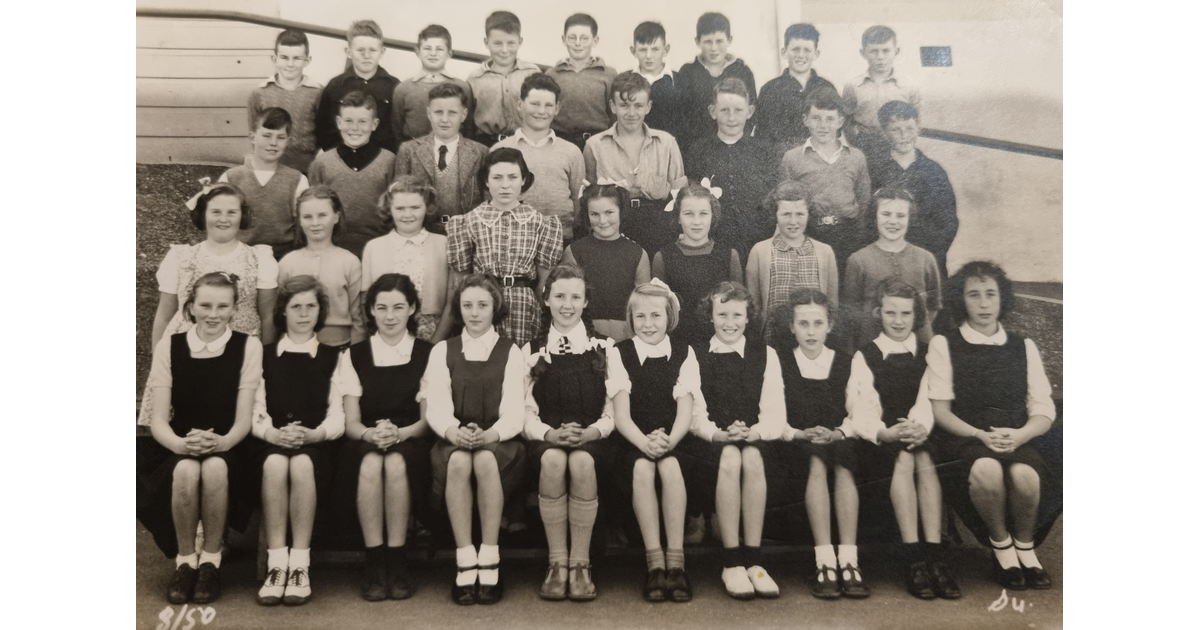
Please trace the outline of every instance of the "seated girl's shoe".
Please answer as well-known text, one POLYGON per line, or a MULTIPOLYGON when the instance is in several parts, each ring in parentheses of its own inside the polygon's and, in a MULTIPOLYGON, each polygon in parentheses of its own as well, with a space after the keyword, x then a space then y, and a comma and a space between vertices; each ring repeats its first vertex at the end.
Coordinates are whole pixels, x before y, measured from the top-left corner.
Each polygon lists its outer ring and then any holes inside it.
POLYGON ((287 569, 279 567, 273 567, 268 570, 266 578, 263 585, 257 594, 256 600, 259 604, 268 606, 279 605, 282 601, 284 595, 287 578, 287 569))
POLYGON ((197 575, 194 593, 192 599, 193 603, 204 604, 215 602, 221 595, 221 586, 219 569, 211 562, 200 563, 197 575))
POLYGON ((818 568, 812 583, 812 593, 815 597, 823 599, 836 599, 842 596, 842 592, 839 585, 838 574, 836 570, 828 566, 822 566, 818 568))
POLYGON ((1029 588, 1041 590, 1052 588, 1052 581, 1042 567, 1021 567, 1026 584, 1029 588))
POLYGON ((593 601, 596 597, 596 589, 591 576, 591 567, 590 563, 575 563, 570 566, 568 573, 569 575, 569 587, 568 598, 573 601, 593 601))
POLYGON ((843 595, 852 598, 864 598, 869 597, 870 591, 863 579, 861 571, 857 565, 850 564, 842 567, 840 571, 841 589, 843 595))
POLYGON ((931 563, 931 571, 933 582, 933 586, 937 597, 944 599, 959 599, 962 595, 959 586, 948 565, 940 561, 935 561, 931 563))
POLYGON ((779 588, 776 583, 766 571, 760 566, 752 566, 745 570, 757 596, 761 598, 770 599, 778 598, 780 594, 779 588))
POLYGON ((169 584, 167 599, 172 604, 178 605, 186 603, 192 599, 196 584, 197 578, 197 569, 187 564, 181 564, 177 568, 169 584))
POLYGON ((673 602, 681 603, 691 601, 693 595, 692 586, 685 570, 681 567, 675 567, 667 570, 665 578, 665 588, 669 599, 673 602))
POLYGON ((503 596, 504 589, 502 580, 498 579, 495 584, 479 584, 477 590, 476 603, 483 605, 490 605, 500 602, 503 596))
POLYGON ((666 573, 664 568, 653 568, 648 571, 643 591, 643 597, 646 601, 653 602, 662 602, 666 600, 666 573))
POLYGON ((311 588, 308 567, 299 567, 288 570, 287 582, 283 598, 283 603, 289 606, 302 605, 308 602, 311 598, 311 588))
POLYGON ((559 562, 550 563, 546 576, 539 592, 539 597, 549 601, 560 601, 566 599, 567 595, 567 583, 568 577, 567 568, 559 562))
POLYGON ((721 577, 728 595, 736 599, 745 600, 753 599, 755 596, 755 589, 749 577, 745 568, 740 567, 727 567, 723 569, 721 577))

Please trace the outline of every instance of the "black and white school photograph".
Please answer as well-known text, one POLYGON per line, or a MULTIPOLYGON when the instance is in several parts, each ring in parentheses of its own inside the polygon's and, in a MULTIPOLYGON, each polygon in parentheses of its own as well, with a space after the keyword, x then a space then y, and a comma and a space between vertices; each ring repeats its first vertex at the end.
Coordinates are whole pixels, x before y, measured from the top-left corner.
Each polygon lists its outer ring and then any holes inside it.
MULTIPOLYGON (((134 399, 136 446, 114 491, 136 481, 136 563, 114 586, 133 587, 136 628, 660 628, 1060 628, 1064 626, 1064 2, 1037 0, 444 0, 136 0, 136 383, 119 373, 117 409, 134 399)), ((1111 569, 1113 597, 1165 591, 1152 572, 1173 542, 1106 528, 1093 549, 1111 569)), ((1156 159, 1124 138, 1130 114, 1169 110, 1167 132, 1187 118, 1182 105, 1119 97, 1131 82, 1106 73, 1107 147, 1131 161, 1156 159)), ((1161 99, 1187 98, 1176 87, 1138 80, 1161 99)), ((1077 385, 1075 402, 1103 394, 1095 386, 1077 385)), ((1073 441, 1099 424, 1087 413, 1073 441)), ((1096 30, 1092 45, 1120 39, 1096 30)), ((1073 564, 1074 593, 1086 572, 1073 564)))

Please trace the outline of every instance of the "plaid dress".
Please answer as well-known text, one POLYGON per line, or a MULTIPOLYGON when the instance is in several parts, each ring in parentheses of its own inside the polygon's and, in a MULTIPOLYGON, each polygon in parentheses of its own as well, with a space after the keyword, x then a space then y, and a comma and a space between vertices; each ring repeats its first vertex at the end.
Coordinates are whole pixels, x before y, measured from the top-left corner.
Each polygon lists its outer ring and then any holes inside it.
POLYGON ((806 237, 802 245, 798 247, 789 246, 781 236, 777 235, 773 238, 770 266, 770 277, 767 300, 768 324, 766 328, 766 339, 769 345, 776 341, 775 312, 777 308, 787 303, 790 292, 800 288, 810 288, 821 290, 819 279, 819 267, 812 240, 806 237))
MULTIPOLYGON (((494 275, 502 281, 505 276, 528 279, 536 286, 538 268, 550 269, 559 262, 562 252, 562 228, 558 219, 545 217, 529 205, 521 204, 512 210, 498 211, 487 201, 465 215, 452 216, 447 226, 447 251, 449 266, 460 273, 485 273, 494 275)), ((538 330, 541 307, 532 287, 504 286, 502 295, 509 307, 509 317, 496 328, 520 347, 530 341, 538 330)))

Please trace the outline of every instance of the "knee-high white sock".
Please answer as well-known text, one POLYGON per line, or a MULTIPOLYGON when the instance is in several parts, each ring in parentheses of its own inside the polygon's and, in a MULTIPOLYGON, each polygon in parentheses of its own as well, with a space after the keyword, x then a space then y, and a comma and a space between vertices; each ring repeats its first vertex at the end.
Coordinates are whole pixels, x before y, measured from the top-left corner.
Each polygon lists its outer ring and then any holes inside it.
POLYGON ((477 553, 474 546, 467 546, 456 549, 456 564, 459 569, 456 579, 456 585, 461 586, 470 586, 476 582, 478 575, 477 567, 478 563, 477 553))
MULTIPOLYGON (((567 495, 551 498, 539 494, 538 499, 540 512, 547 535, 548 540, 558 540, 562 542, 556 544, 566 543, 567 535, 568 507, 568 499, 567 495)), ((549 563, 567 564, 568 556, 567 550, 564 544, 563 548, 557 549, 552 546, 549 550, 549 563)))
POLYGON ((497 566, 497 568, 479 570, 479 581, 481 585, 494 585, 498 583, 499 575, 499 571, 498 567, 500 560, 498 545, 493 545, 481 544, 479 549, 478 562, 481 567, 486 566, 497 566))
POLYGON ((1018 556, 1013 546, 1013 540, 1011 535, 1000 541, 989 539, 991 545, 996 558, 1002 568, 1007 569, 1019 566, 1018 556))
POLYGON ((571 564, 586 563, 590 562, 589 548, 598 509, 598 499, 584 500, 571 496, 569 500, 569 519, 571 538, 571 547, 570 560, 571 564))
POLYGON ((1022 566, 1030 568, 1043 568, 1036 555, 1033 542, 1025 542, 1019 541, 1013 538, 1016 556, 1022 566))

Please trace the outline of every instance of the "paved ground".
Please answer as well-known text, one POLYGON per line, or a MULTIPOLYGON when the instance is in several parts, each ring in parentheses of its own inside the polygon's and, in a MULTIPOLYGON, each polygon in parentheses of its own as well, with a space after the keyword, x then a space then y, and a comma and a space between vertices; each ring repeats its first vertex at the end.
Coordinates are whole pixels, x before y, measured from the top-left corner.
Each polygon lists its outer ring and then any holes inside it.
MULTIPOLYGON (((504 560, 503 571, 508 589, 504 601, 494 607, 459 607, 448 599, 454 564, 447 553, 415 565, 422 575, 417 594, 408 601, 369 603, 359 599, 357 566, 342 563, 315 565, 315 597, 307 606, 267 608, 256 605, 253 555, 246 551, 236 552, 223 563, 225 594, 212 608, 209 625, 202 625, 200 613, 193 613, 194 628, 423 628, 560 628, 580 624, 608 628, 784 628, 910 628, 924 630, 972 628, 1057 628, 1062 626, 1062 519, 1038 553, 1056 583, 1054 590, 1016 592, 1016 599, 1024 601, 1024 613, 1013 609, 1012 592, 1003 610, 988 611, 1002 593, 990 574, 990 553, 974 544, 957 548, 957 570, 965 596, 959 601, 920 601, 904 592, 902 574, 885 546, 865 547, 859 552, 873 595, 867 600, 820 601, 809 595, 806 579, 813 564, 811 548, 768 548, 766 565, 781 586, 781 599, 738 602, 725 595, 719 579, 720 562, 711 549, 688 550, 688 568, 695 585, 695 600, 686 604, 648 604, 639 597, 645 564, 637 550, 618 550, 594 571, 600 597, 590 604, 544 602, 536 596, 544 570, 544 551, 539 558, 529 552, 504 560)), ((147 531, 137 525, 136 627, 182 630, 187 626, 187 612, 181 625, 158 625, 180 612, 181 607, 168 607, 164 594, 173 566, 157 549, 147 531)))

